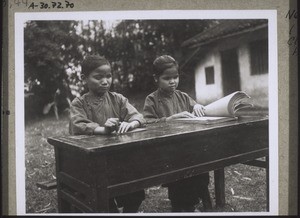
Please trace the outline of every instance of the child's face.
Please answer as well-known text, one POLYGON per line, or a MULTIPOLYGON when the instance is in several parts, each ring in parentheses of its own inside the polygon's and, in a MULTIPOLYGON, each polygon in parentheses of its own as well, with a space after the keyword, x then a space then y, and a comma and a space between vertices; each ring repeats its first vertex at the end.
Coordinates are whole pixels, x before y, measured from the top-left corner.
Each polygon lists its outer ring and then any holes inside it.
POLYGON ((164 71, 163 74, 160 75, 157 82, 158 82, 158 87, 167 92, 171 92, 175 91, 178 86, 179 82, 179 75, 177 67, 171 67, 173 68, 169 68, 164 71))
POLYGON ((112 82, 112 78, 111 69, 109 65, 103 65, 99 67, 92 71, 86 79, 86 81, 89 91, 97 95, 102 95, 109 90, 110 87, 112 82))

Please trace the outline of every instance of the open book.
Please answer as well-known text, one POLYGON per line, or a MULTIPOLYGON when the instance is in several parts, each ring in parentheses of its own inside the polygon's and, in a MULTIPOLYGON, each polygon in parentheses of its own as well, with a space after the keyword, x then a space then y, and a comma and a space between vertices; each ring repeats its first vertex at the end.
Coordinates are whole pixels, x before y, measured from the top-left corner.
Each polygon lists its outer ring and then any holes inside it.
POLYGON ((194 121, 198 121, 200 123, 209 124, 214 123, 218 123, 227 121, 236 120, 237 118, 234 114, 239 110, 243 108, 248 108, 253 107, 253 105, 247 101, 251 97, 242 91, 237 91, 213 102, 204 107, 205 109, 205 116, 203 117, 189 118, 181 118, 176 120, 194 121))
POLYGON ((224 97, 205 106, 205 115, 208 116, 214 116, 235 117, 235 113, 239 110, 243 108, 248 108, 253 107, 253 105, 246 101, 251 97, 242 91, 237 91, 224 97))

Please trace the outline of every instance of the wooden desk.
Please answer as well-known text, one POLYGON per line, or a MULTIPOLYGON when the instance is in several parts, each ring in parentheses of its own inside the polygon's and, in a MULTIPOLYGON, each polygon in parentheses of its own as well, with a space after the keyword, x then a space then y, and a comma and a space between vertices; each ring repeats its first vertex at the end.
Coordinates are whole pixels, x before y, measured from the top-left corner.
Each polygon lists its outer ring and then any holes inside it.
MULTIPOLYGON (((226 166, 239 163, 243 163, 261 157, 268 156, 268 119, 261 117, 241 117, 236 121, 210 125, 202 125, 195 123, 175 122, 148 125, 146 131, 120 135, 98 136, 87 136, 83 135, 77 136, 53 137, 48 138, 48 142, 55 147, 58 206, 59 212, 108 212, 108 198, 157 185, 182 179, 213 170, 222 178, 222 169, 226 166)), ((217 182, 216 204, 223 204, 225 199, 223 182, 217 182)))

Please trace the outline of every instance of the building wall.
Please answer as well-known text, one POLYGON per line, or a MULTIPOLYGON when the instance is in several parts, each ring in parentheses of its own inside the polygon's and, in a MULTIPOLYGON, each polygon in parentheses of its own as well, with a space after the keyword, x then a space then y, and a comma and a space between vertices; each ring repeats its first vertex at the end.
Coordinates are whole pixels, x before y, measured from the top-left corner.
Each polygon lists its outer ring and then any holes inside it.
POLYGON ((255 75, 251 75, 250 58, 250 54, 248 44, 243 44, 239 47, 238 52, 240 71, 240 73, 241 89, 247 93, 248 94, 249 94, 252 99, 253 104, 258 107, 268 108, 268 73, 267 74, 255 75))
POLYGON ((219 98, 223 95, 222 85, 221 70, 221 64, 220 55, 219 51, 215 50, 207 53, 204 59, 201 60, 198 64, 195 71, 195 81, 196 101, 201 104, 205 105, 219 98), (205 68, 210 66, 214 66, 214 74, 215 83, 213 84, 206 85, 205 70, 205 68))
MULTIPOLYGON (((222 79, 222 73, 221 62, 220 49, 225 49, 217 45, 207 52, 201 60, 196 67, 195 72, 195 84, 196 98, 197 102, 206 105, 224 96, 223 94, 222 79), (215 79, 215 83, 207 85, 205 75, 205 67, 209 66, 214 66, 215 79)), ((257 107, 268 108, 268 74, 255 75, 251 75, 250 59, 249 42, 248 40, 241 40, 238 46, 235 45, 237 50, 239 67, 240 76, 241 90, 246 92, 251 98, 251 102, 257 107)), ((229 43, 224 43, 224 41, 220 44, 232 45, 229 43)))

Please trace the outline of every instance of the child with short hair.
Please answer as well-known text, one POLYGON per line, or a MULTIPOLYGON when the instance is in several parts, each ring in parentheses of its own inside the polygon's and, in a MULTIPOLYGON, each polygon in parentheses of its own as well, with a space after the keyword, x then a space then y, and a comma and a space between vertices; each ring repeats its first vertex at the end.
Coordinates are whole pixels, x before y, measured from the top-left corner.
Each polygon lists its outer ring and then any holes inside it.
MULTIPOLYGON (((113 130, 121 134, 133 129, 144 125, 145 121, 143 117, 128 101, 123 95, 109 91, 112 81, 112 76, 110 63, 105 58, 98 55, 92 55, 86 57, 82 64, 82 72, 81 76, 88 88, 88 93, 74 99, 71 104, 70 113, 70 124, 69 126, 70 134, 95 134, 110 134, 113 130)), ((145 197, 144 191, 143 190, 114 198, 118 205, 119 206, 123 206, 123 212, 129 212, 133 213, 138 211, 138 209, 145 197)), ((114 199, 110 199, 109 206, 109 212, 119 212, 114 200, 114 199)))
MULTIPOLYGON (((159 122, 167 122, 177 118, 186 118, 204 115, 204 108, 202 105, 198 104, 190 97, 187 94, 176 89, 179 83, 179 68, 178 64, 172 56, 164 55, 155 59, 153 63, 154 71, 154 79, 158 86, 157 90, 146 97, 144 107, 144 117, 148 123, 159 122)), ((205 173, 197 176, 166 184, 168 191, 169 199, 171 200, 172 212, 192 212, 195 210, 195 206, 199 201, 200 196, 205 210, 210 210, 212 207, 208 188, 209 180, 209 173, 205 173)))

